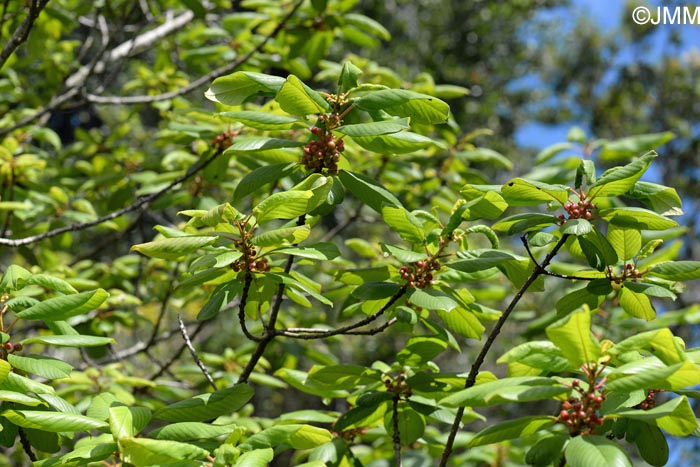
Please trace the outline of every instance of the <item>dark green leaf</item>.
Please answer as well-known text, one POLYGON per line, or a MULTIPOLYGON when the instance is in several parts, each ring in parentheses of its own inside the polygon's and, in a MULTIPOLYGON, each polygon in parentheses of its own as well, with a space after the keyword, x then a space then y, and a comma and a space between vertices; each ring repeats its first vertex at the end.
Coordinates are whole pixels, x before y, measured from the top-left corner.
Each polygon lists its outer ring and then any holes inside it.
POLYGON ((358 108, 372 112, 381 111, 401 117, 410 117, 412 122, 431 124, 445 123, 449 115, 449 106, 444 102, 434 97, 406 90, 396 89, 386 89, 368 93, 362 97, 354 100, 354 105, 358 108))
POLYGON ((338 177, 346 188, 357 198, 365 203, 377 212, 381 214, 382 207, 384 204, 396 207, 401 207, 401 203, 393 194, 373 180, 364 175, 343 170, 339 173, 338 177))
POLYGON ((291 174, 298 165, 295 163, 283 163, 279 164, 266 165, 258 168, 249 173, 241 179, 236 186, 234 193, 234 199, 239 200, 270 183, 274 182, 291 174))
POLYGON ((228 105, 239 105, 252 96, 271 96, 277 93, 285 82, 285 78, 252 72, 241 71, 215 79, 209 89, 205 94, 208 99, 228 105))
POLYGON ((591 435, 587 436, 578 436, 571 439, 568 443, 565 450, 567 465, 571 467, 590 467, 594 466, 617 467, 632 467, 632 463, 622 447, 603 436, 591 435))
POLYGON ((57 321, 62 321, 74 316, 80 315, 96 309, 108 298, 109 294, 104 289, 98 289, 94 291, 70 295, 65 295, 48 299, 18 313, 17 316, 24 319, 34 320, 57 321))
POLYGON ((242 384, 225 389, 210 393, 201 394, 193 397, 167 406, 159 409, 154 413, 154 417, 173 422, 200 421, 205 421, 214 419, 222 415, 230 415, 239 409, 251 399, 254 393, 253 389, 249 385, 242 384))

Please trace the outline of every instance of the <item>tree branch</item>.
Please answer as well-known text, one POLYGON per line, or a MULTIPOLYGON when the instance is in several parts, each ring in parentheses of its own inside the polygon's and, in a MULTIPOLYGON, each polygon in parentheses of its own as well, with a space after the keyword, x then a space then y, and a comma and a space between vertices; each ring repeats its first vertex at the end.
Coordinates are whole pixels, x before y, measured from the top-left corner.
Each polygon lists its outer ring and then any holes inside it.
POLYGON ((207 166, 222 154, 222 151, 216 151, 209 157, 201 160, 197 163, 190 167, 186 173, 172 181, 170 184, 158 191, 149 195, 141 197, 131 205, 109 214, 88 222, 74 224, 58 228, 36 235, 19 239, 0 238, 0 245, 16 247, 30 244, 68 232, 73 232, 80 231, 119 217, 146 206, 181 183, 189 179, 196 173, 207 166))
POLYGON ((521 236, 521 240, 532 262, 535 264, 536 268, 542 269, 544 275, 570 280, 574 280, 591 281, 597 279, 590 277, 575 276, 562 274, 551 272, 547 270, 543 267, 539 265, 533 254, 530 249, 528 241, 526 235, 521 236))
POLYGON ((5 45, 0 53, 0 70, 9 58, 21 44, 25 42, 36 20, 41 12, 47 4, 49 0, 32 0, 29 9, 27 16, 19 27, 14 32, 12 36, 5 45))
POLYGON ((398 409, 400 397, 400 393, 396 393, 393 397, 392 412, 392 435, 394 446, 397 467, 402 467, 401 452, 401 446, 399 426, 398 415, 398 409))
MULTIPOLYGON (((546 275, 546 268, 557 254, 559 250, 565 243, 569 235, 565 234, 559 240, 540 265, 534 260, 535 267, 533 271, 528 277, 511 301, 506 309, 503 313, 490 333, 484 345, 473 363, 470 371, 465 382, 465 389, 474 386, 479 371, 484 362, 487 355, 505 323, 521 299, 529 288, 539 276, 546 275)), ((439 467, 446 467, 449 458, 452 452, 452 448, 465 411, 464 407, 460 407, 458 410, 447 440, 439 465, 439 467)))
POLYGON ((180 331, 182 336, 189 351, 198 366, 213 389, 215 391, 219 390, 218 389, 214 381, 203 362, 202 362, 193 346, 189 336, 188 335, 187 330, 181 318, 181 315, 178 313, 177 317, 180 331))
POLYGON ((86 94, 86 99, 90 102, 98 104, 109 104, 126 105, 144 103, 151 103, 171 99, 186 94, 215 79, 231 72, 242 64, 248 61, 253 55, 257 53, 273 38, 279 34, 286 24, 294 15, 303 2, 303 0, 297 2, 287 15, 282 19, 275 29, 271 32, 256 46, 250 51, 238 59, 228 64, 222 66, 197 79, 188 85, 176 90, 164 93, 152 95, 126 96, 103 96, 90 93, 86 94))
POLYGON ((298 339, 318 339, 325 338, 341 334, 376 334, 390 325, 394 324, 395 320, 391 320, 386 323, 375 330, 360 332, 349 332, 373 322, 383 314, 406 293, 408 287, 405 283, 391 298, 382 308, 373 314, 355 323, 340 328, 329 330, 325 330, 309 328, 290 328, 277 330, 275 334, 298 339))

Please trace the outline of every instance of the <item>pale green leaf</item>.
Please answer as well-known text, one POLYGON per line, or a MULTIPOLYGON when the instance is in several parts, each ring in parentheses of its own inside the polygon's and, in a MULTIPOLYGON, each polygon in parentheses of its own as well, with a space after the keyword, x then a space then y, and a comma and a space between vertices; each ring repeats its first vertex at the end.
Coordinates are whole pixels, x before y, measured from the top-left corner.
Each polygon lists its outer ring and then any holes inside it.
POLYGON ((62 321, 74 316, 84 314, 97 308, 108 298, 109 294, 104 289, 98 289, 93 291, 70 295, 65 295, 51 298, 41 302, 29 308, 17 313, 17 316, 23 319, 33 320, 56 321, 62 321))
POLYGON ((169 259, 177 259, 181 257, 192 253, 203 247, 213 244, 217 239, 217 237, 207 236, 185 236, 183 237, 178 237, 161 239, 146 243, 135 245, 131 247, 131 251, 137 251, 147 256, 156 258, 169 259))

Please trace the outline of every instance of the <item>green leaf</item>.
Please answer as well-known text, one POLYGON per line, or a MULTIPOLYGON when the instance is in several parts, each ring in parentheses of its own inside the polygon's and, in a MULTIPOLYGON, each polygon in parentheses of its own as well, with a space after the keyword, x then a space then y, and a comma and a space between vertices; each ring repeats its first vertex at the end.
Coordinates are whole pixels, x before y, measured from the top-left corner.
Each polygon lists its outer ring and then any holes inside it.
POLYGON ((311 229, 309 225, 301 225, 303 226, 286 227, 278 229, 269 230, 255 235, 251 240, 251 244, 262 247, 271 247, 286 243, 293 244, 298 244, 308 237, 311 229))
POLYGON ((612 355, 622 355, 629 352, 644 350, 650 352, 667 365, 672 365, 687 360, 683 344, 679 343, 669 328, 667 328, 639 333, 627 338, 608 349, 608 353, 612 355))
POLYGON ((121 405, 117 405, 109 408, 109 421, 111 433, 116 441, 125 438, 131 438, 137 435, 151 420, 151 410, 145 407, 129 407, 121 405))
POLYGON ((474 148, 474 149, 463 151, 454 152, 455 157, 461 160, 474 163, 486 163, 492 166, 499 166, 508 170, 511 170, 513 166, 512 162, 504 156, 496 151, 488 148, 474 148))
POLYGON ((23 319, 51 321, 62 321, 74 316, 80 315, 97 308, 108 298, 109 294, 104 289, 98 289, 94 291, 70 295, 65 295, 48 299, 18 313, 17 316, 23 319))
POLYGON ((406 210, 400 207, 383 206, 381 211, 383 219, 389 227, 400 235, 406 241, 413 244, 422 244, 425 238, 420 220, 415 216, 406 210))
POLYGON ((330 111, 330 106, 318 93, 310 88, 294 75, 290 75, 286 80, 274 99, 279 103, 282 110, 292 115, 303 116, 322 113, 330 111))
MULTIPOLYGON (((468 446, 471 448, 490 444, 502 441, 521 438, 527 436, 554 425, 556 422, 553 417, 545 416, 531 416, 510 420, 492 425, 480 431, 469 441, 468 446)), ((588 467, 595 465, 608 465, 606 464, 590 464, 588 467)))
POLYGON ((579 368, 581 365, 597 361, 601 353, 601 349, 600 345, 591 333, 591 317, 590 312, 586 306, 584 309, 573 313, 565 318, 550 326, 546 330, 547 337, 559 348, 561 352, 569 361, 573 368, 579 368))
POLYGON ((0 383, 1 383, 6 379, 8 375, 12 370, 12 366, 7 361, 3 360, 0 359, 0 383))
POLYGON ((675 189, 661 185, 643 181, 638 181, 629 193, 630 196, 641 200, 657 213, 666 216, 683 214, 682 207, 682 201, 675 189))
POLYGON ((463 206, 463 210, 461 216, 461 220, 471 221, 483 219, 497 219, 507 209, 508 205, 501 195, 495 192, 486 192, 481 196, 468 202, 463 206))
POLYGON ((397 207, 401 207, 401 203, 393 194, 373 180, 361 174, 343 170, 339 172, 338 177, 346 188, 357 198, 366 204, 377 212, 381 214, 383 205, 387 205, 397 207))
POLYGON ((409 298, 412 304, 430 310, 440 310, 449 312, 457 307, 458 303, 451 297, 440 291, 432 289, 420 289, 418 288, 413 290, 409 298))
POLYGON ((684 281, 700 279, 700 261, 667 261, 653 266, 649 269, 649 273, 664 279, 678 281, 684 281))
MULTIPOLYGON (((409 407, 402 405, 397 409, 397 421, 400 444, 406 446, 414 442, 424 434, 426 423, 425 417, 409 407)), ((384 426, 386 431, 394 437, 394 413, 392 409, 384 414, 384 426)))
POLYGON ((287 444, 294 449, 311 449, 331 441, 332 437, 331 433, 327 430, 309 425, 293 424, 284 424, 270 427, 252 436, 242 444, 240 445, 241 449, 259 449, 287 444))
POLYGON ((608 228, 608 233, 607 237, 610 243, 614 248, 619 259, 626 261, 630 260, 640 251, 642 242, 641 233, 636 229, 620 227, 612 223, 608 228))
POLYGON ((347 60, 345 63, 344 61, 338 81, 339 92, 347 92, 352 89, 358 86, 359 82, 359 79, 362 74, 362 70, 347 60))
POLYGON ((19 282, 29 280, 32 275, 28 270, 16 265, 10 265, 4 273, 0 282, 0 290, 7 291, 17 290, 19 288, 19 282))
POLYGON ((596 310, 605 297, 593 293, 586 287, 584 287, 570 292, 565 295, 556 302, 556 307, 558 314, 563 315, 567 314, 580 308, 584 305, 587 305, 591 310, 596 310))
POLYGON ((181 257, 192 253, 205 246, 213 244, 217 239, 217 237, 207 236, 185 236, 181 237, 167 238, 153 241, 132 246, 130 251, 137 251, 149 257, 167 259, 177 259, 181 257))
POLYGON ((391 394, 386 392, 382 392, 383 399, 377 401, 373 404, 359 405, 351 409, 340 417, 336 423, 334 428, 336 432, 340 432, 354 428, 371 426, 383 417, 390 405, 386 398, 391 399, 391 394))
MULTIPOLYGON (((60 360, 49 357, 37 355, 31 355, 23 356, 12 354, 8 354, 7 361, 15 368, 48 379, 56 379, 68 377, 72 370, 72 366, 60 360)), ((3 379, 0 375, 0 381, 3 379)))
POLYGON ((136 467, 144 467, 174 463, 186 460, 194 460, 206 458, 209 454, 207 450, 200 448, 195 445, 173 441, 165 440, 159 440, 144 438, 123 438, 118 441, 122 462, 128 463, 136 467))
POLYGON ((449 311, 437 310, 438 315, 446 325, 449 330, 467 338, 477 339, 481 338, 485 329, 483 325, 472 311, 458 307, 449 311))
POLYGON ((309 371, 308 380, 340 390, 347 390, 354 389, 359 385, 369 385, 374 384, 380 381, 380 372, 362 366, 354 365, 332 365, 330 366, 315 366, 309 371))
POLYGON ((570 391, 570 389, 550 378, 527 376, 521 377, 511 377, 483 383, 454 393, 442 399, 440 403, 448 407, 485 407, 502 404, 508 402, 525 402, 553 398, 566 392, 570 391))
POLYGON ((562 456, 562 451, 569 437, 561 434, 552 434, 550 435, 544 435, 534 443, 527 453, 525 461, 529 465, 540 467, 550 466, 554 461, 558 461, 562 456))
POLYGON ((502 219, 492 226, 492 230, 505 232, 506 234, 510 235, 522 232, 526 232, 534 230, 540 230, 546 227, 557 224, 559 220, 558 218, 552 215, 537 213, 521 213, 502 219))
POLYGON ((285 115, 274 114, 269 112, 247 111, 231 111, 218 113, 221 117, 242 123, 250 127, 262 130, 279 130, 290 129, 302 121, 298 118, 285 115))
POLYGON ((243 290, 243 286, 241 281, 235 281, 221 284, 213 291, 208 300, 197 316, 197 321, 203 321, 211 319, 217 315, 224 305, 228 303, 243 290))
POLYGON ((44 411, 16 410, 4 410, 0 415, 15 424, 22 427, 36 429, 55 433, 62 432, 77 432, 106 429, 108 426, 105 422, 93 419, 82 415, 44 411))
POLYGON ((43 344, 60 347, 92 347, 105 345, 114 343, 115 339, 106 337, 85 335, 50 335, 46 336, 37 336, 25 339, 20 342, 24 345, 33 344, 43 344))
POLYGON ((362 31, 366 31, 386 41, 390 40, 391 36, 389 32, 382 24, 367 16, 355 13, 344 13, 342 17, 345 23, 356 27, 362 31))
POLYGON ((297 256, 305 258, 330 261, 341 255, 340 251, 336 245, 328 242, 313 244, 302 247, 288 247, 276 249, 271 252, 297 256))
POLYGON ((399 284, 386 282, 367 282, 353 290, 352 295, 354 297, 361 300, 379 300, 391 297, 400 291, 402 287, 399 284))
POLYGON ((563 205, 568 200, 569 194, 567 187, 560 185, 554 185, 546 184, 541 182, 525 180, 520 178, 516 178, 503 185, 501 192, 504 199, 512 206, 525 206, 543 204, 555 201, 563 205))
POLYGON ((700 384, 700 371, 692 361, 686 361, 668 366, 655 357, 649 357, 640 360, 636 360, 617 367, 609 373, 607 389, 614 392, 630 392, 636 390, 646 390, 650 388, 677 390, 700 384))
POLYGON ((269 183, 274 182, 291 174, 298 165, 295 163, 281 163, 277 164, 266 165, 257 168, 243 177, 237 184, 234 193, 234 200, 240 200, 249 194, 254 192, 269 183))
POLYGON ((63 294, 75 294, 79 292, 74 287, 64 280, 44 274, 36 274, 26 279, 25 285, 39 285, 46 288, 54 290, 63 294))
POLYGON ((378 153, 387 154, 403 154, 415 152, 430 146, 439 144, 435 140, 416 133, 406 131, 394 133, 371 136, 356 136, 352 138, 357 144, 367 150, 378 153))
POLYGON ((449 105, 437 98, 407 90, 395 89, 385 89, 371 92, 353 101, 354 106, 360 109, 372 112, 383 111, 391 115, 402 117, 409 117, 413 123, 437 124, 446 122, 449 115, 449 105))
POLYGON ((304 142, 285 139, 256 136, 237 137, 226 151, 236 154, 254 155, 267 151, 286 148, 296 148, 304 146, 304 142))
MULTIPOLYGON (((2 401, 30 406, 46 405, 46 403, 34 397, 23 394, 13 391, 4 390, 0 390, 0 401, 2 401)), ((2 362, 4 363, 0 363, 0 372, 2 372, 2 368, 9 367, 6 362, 2 362)), ((0 383, 4 378, 0 374, 0 383)))
POLYGON ((562 224, 560 228, 560 232, 564 235, 568 235, 583 236, 592 232, 593 228, 592 224, 586 219, 568 219, 562 224))
POLYGON ((154 417, 163 420, 174 422, 197 421, 205 421, 214 419, 222 415, 230 415, 239 409, 244 405, 252 398, 254 391, 249 385, 241 384, 225 389, 210 393, 201 394, 188 399, 183 400, 159 409, 154 413, 154 417))
POLYGON ((676 136, 670 132, 665 132, 661 133, 645 134, 632 136, 605 142, 599 155, 600 159, 607 162, 632 158, 646 151, 649 151, 658 147, 673 139, 676 136))
POLYGON ((647 295, 635 292, 624 286, 620 291, 619 296, 619 303, 625 312, 635 317, 644 319, 649 321, 655 318, 656 313, 647 295))
POLYGON ((669 447, 665 435, 658 427, 645 423, 640 423, 636 433, 635 442, 642 458, 649 464, 655 467, 661 467, 665 466, 669 458, 669 447))
POLYGON ((613 208, 603 209, 599 211, 600 217, 610 223, 617 226, 643 230, 663 230, 673 228, 678 226, 677 222, 645 209, 641 208, 625 207, 627 208, 613 208))
POLYGON ((208 439, 217 438, 232 433, 237 426, 232 424, 226 425, 213 425, 208 423, 194 422, 181 422, 179 423, 172 423, 149 433, 149 436, 162 440, 187 441, 202 439, 208 439))
POLYGON ((575 189, 579 189, 582 187, 584 180, 590 185, 594 184, 596 179, 596 173, 595 166, 593 161, 586 159, 582 159, 577 169, 575 179, 575 189))
POLYGON ((375 136, 396 133, 410 128, 408 117, 390 120, 378 121, 367 123, 345 125, 335 128, 333 131, 352 137, 360 137, 375 136))
POLYGON ((562 143, 557 143, 549 146, 540 151, 537 155, 535 159, 535 165, 541 164, 549 160, 562 152, 574 147, 574 145, 568 142, 564 142, 562 143))
POLYGON ((517 363, 550 372, 559 372, 564 371, 569 368, 569 363, 560 350, 554 343, 547 341, 531 341, 514 347, 509 350, 497 360, 497 363, 517 363))
POLYGON ((426 255, 425 251, 419 252, 407 250, 402 248, 387 244, 382 243, 381 246, 383 251, 388 253, 397 259, 400 263, 410 263, 426 259, 426 255))
POLYGON ((617 444, 603 436, 591 435, 587 436, 578 436, 569 440, 565 450, 567 465, 571 467, 590 467, 594 466, 617 467, 632 467, 632 464, 623 448, 617 444))
POLYGON ((592 199, 598 196, 616 196, 624 194, 631 190, 637 181, 646 171, 657 154, 652 151, 624 166, 611 168, 601 175, 588 191, 589 199, 592 199))
POLYGON ((288 191, 275 193, 266 198, 259 204, 253 210, 257 220, 261 223, 275 219, 293 219, 309 212, 312 208, 310 210, 310 200, 314 197, 314 193, 310 190, 304 191, 288 191))
POLYGON ((252 96, 271 96, 277 93, 285 82, 285 78, 252 72, 241 71, 215 79, 210 87, 205 93, 205 98, 228 105, 239 105, 252 96))
POLYGON ((634 409, 616 412, 609 416, 629 418, 643 421, 647 423, 655 423, 659 428, 663 429, 673 436, 686 436, 692 433, 698 426, 698 421, 695 416, 693 410, 688 401, 686 396, 679 396, 649 410, 638 410, 634 409))
POLYGON ((264 449, 257 449, 252 451, 246 452, 241 455, 233 466, 234 467, 267 467, 274 457, 274 452, 272 448, 266 448, 264 449))

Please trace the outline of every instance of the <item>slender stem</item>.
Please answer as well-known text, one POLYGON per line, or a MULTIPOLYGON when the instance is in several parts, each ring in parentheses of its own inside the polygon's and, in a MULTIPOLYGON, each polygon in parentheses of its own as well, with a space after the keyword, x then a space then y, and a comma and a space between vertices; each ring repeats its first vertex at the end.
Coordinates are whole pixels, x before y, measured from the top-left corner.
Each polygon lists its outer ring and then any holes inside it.
MULTIPOLYGON (((541 264, 534 261, 535 268, 513 298, 506 309, 503 313, 490 333, 484 345, 475 360, 465 382, 465 389, 474 386, 479 371, 484 362, 487 355, 505 323, 521 299, 529 288, 539 276, 546 275, 546 268, 551 262, 568 238, 568 234, 564 234, 559 240, 553 248, 545 258, 541 264)), ((456 435, 459 430, 465 408, 461 406, 458 410, 447 440, 439 465, 439 467, 446 467, 448 459, 451 455, 456 435)))
POLYGON ((398 467, 402 467, 401 452, 401 446, 399 426, 398 415, 398 409, 400 398, 400 394, 396 393, 393 397, 392 414, 392 425, 394 449, 395 450, 396 466, 398 467))
MULTIPOLYGON (((184 343, 177 352, 157 371, 150 379, 153 380, 165 373, 180 357, 182 353, 187 346, 184 343)), ((199 333, 203 329, 206 322, 200 322, 195 331, 191 334, 190 339, 194 339, 199 333)))
POLYGON ((30 4, 27 16, 19 27, 16 29, 11 37, 0 52, 0 68, 1 68, 18 47, 24 42, 26 41, 35 21, 49 0, 32 0, 30 4))
MULTIPOLYGON (((406 292, 408 287, 405 283, 390 299, 380 310, 369 316, 352 324, 339 328, 330 330, 302 329, 300 334, 293 331, 298 328, 281 329, 276 331, 276 334, 299 339, 320 339, 342 334, 350 334, 353 330, 371 323, 382 315, 402 297, 406 292)), ((377 328, 382 330, 390 325, 377 328)), ((368 335, 373 332, 367 331, 368 335)), ((391 324, 395 323, 390 320, 391 324)), ((376 331, 375 334, 381 331, 376 331)))
POLYGON ((199 357, 188 335, 187 330, 181 318, 181 315, 178 313, 177 317, 180 330, 186 345, 191 355, 209 383, 212 387, 214 391, 217 391, 218 389, 213 379, 209 373, 206 367, 199 357))
POLYGON ((246 323, 246 318, 245 309, 247 302, 248 297, 253 278, 252 279, 252 274, 248 271, 245 276, 243 288, 239 305, 239 311, 238 315, 241 328, 245 336, 249 339, 256 342, 262 342, 265 337, 254 336, 248 329, 246 323))
POLYGON ((26 453, 28 458, 33 462, 36 462, 37 460, 36 456, 32 449, 31 443, 29 441, 23 428, 19 426, 18 432, 21 444, 25 453, 26 453))
POLYGON ((520 238, 531 260, 537 267, 542 269, 544 274, 548 276, 560 278, 569 280, 573 280, 592 281, 598 278, 592 277, 587 277, 568 275, 556 273, 548 271, 539 265, 533 254, 530 249, 528 239, 527 241, 527 236, 524 235, 520 238))

